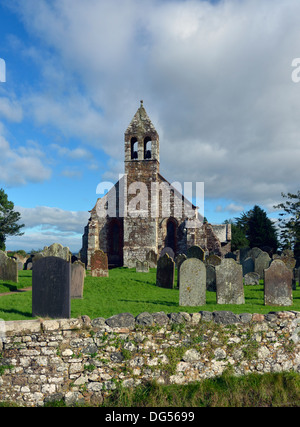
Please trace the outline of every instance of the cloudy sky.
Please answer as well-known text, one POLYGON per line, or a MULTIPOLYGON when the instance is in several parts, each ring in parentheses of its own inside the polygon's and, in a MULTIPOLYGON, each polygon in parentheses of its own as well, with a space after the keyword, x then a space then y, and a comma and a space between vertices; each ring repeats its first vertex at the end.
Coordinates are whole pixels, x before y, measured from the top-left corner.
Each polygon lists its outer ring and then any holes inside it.
POLYGON ((76 252, 81 248, 81 236, 88 219, 88 210, 92 209, 97 199, 96 188, 100 182, 107 181, 114 183, 123 171, 123 149, 124 133, 142 99, 147 112, 160 136, 161 174, 171 182, 205 182, 205 215, 211 223, 221 223, 226 219, 233 218, 257 204, 267 211, 270 217, 277 217, 272 205, 282 202, 281 192, 295 192, 299 190, 300 162, 300 89, 295 58, 300 58, 300 0, 227 0, 213 1, 189 0, 0 0, 0 56, 6 63, 6 82, 0 82, 0 184, 21 214, 26 227, 24 236, 7 238, 7 249, 38 249, 58 241, 76 252))

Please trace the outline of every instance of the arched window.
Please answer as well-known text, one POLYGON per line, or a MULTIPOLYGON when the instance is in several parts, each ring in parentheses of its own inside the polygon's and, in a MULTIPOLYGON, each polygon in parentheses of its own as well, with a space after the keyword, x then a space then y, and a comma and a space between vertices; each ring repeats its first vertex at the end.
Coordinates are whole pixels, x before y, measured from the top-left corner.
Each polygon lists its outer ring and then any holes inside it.
POLYGON ((146 137, 144 140, 144 159, 151 159, 152 155, 152 142, 150 137, 146 137))
POLYGON ((177 247, 177 224, 175 220, 171 218, 170 218, 167 223, 167 227, 166 246, 172 248, 175 253, 176 253, 177 247))
POLYGON ((133 137, 132 139, 131 137, 131 157, 132 161, 134 159, 138 159, 138 143, 137 138, 133 137))

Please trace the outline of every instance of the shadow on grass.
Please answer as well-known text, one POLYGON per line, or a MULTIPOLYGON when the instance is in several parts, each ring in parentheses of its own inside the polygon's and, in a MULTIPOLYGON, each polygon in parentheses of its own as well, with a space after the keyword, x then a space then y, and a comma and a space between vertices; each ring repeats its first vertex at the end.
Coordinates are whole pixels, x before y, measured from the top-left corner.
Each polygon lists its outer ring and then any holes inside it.
POLYGON ((121 299, 117 301, 124 302, 142 304, 148 304, 159 305, 170 306, 174 306, 178 307, 178 303, 176 302, 166 301, 152 300, 154 301, 148 300, 135 300, 125 299, 121 299))
POLYGON ((12 282, 6 282, 2 281, 4 282, 0 282, 0 295, 1 293, 12 292, 16 292, 18 289, 17 285, 12 282))
POLYGON ((33 320, 32 313, 33 312, 28 312, 12 309, 3 309, 2 307, 1 312, 3 313, 10 314, 14 314, 23 316, 27 318, 32 318, 33 320))

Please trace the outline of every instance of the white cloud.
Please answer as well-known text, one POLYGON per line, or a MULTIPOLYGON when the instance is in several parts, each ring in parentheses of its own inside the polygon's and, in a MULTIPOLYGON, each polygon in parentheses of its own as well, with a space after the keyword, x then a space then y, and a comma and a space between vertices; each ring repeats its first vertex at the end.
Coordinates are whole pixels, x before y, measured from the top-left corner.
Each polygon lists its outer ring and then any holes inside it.
POLYGON ((30 141, 25 146, 14 148, 12 147, 5 137, 0 134, 0 150, 1 154, 0 161, 0 182, 8 187, 24 185, 28 183, 35 183, 42 182, 49 179, 51 175, 51 171, 48 167, 44 165, 42 160, 43 154, 39 148, 37 143, 30 141))
MULTIPOLYGON (((15 0, 14 3, 32 37, 38 37, 47 55, 40 51, 34 52, 36 60, 40 60, 46 88, 43 92, 33 89, 25 104, 37 123, 53 125, 65 135, 80 137, 82 141, 100 147, 113 158, 106 176, 113 176, 116 163, 123 160, 123 134, 138 106, 139 99, 144 99, 145 107, 160 134, 161 154, 161 171, 170 182, 178 180, 205 182, 205 196, 209 198, 233 200, 236 206, 254 204, 271 205, 279 202, 281 191, 297 191, 299 183, 300 131, 298 118, 300 107, 300 86, 291 81, 292 59, 299 56, 300 27, 298 21, 300 3, 295 0, 273 0, 270 7, 270 0, 229 0, 211 4, 200 0, 180 1, 117 0, 89 1, 78 0, 26 1, 15 0)), ((12 109, 6 108, 6 115, 12 115, 12 109)))

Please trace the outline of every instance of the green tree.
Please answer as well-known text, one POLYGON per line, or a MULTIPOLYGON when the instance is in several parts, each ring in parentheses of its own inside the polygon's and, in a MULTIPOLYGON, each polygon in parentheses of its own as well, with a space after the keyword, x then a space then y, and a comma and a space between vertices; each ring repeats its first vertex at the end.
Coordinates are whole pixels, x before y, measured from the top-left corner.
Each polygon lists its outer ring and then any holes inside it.
POLYGON ((5 250, 5 243, 7 235, 17 235, 19 236, 25 234, 19 231, 23 228, 25 224, 19 224, 21 216, 19 212, 14 211, 14 206, 13 202, 9 201, 7 195, 3 189, 0 189, 0 250, 5 250))
POLYGON ((239 224, 238 224, 231 219, 229 220, 224 221, 224 223, 229 224, 231 224, 231 250, 234 251, 240 249, 244 247, 248 247, 249 246, 249 242, 246 236, 245 230, 243 226, 239 224))
POLYGON ((274 208, 283 210, 284 212, 279 213, 279 224, 281 241, 281 245, 283 249, 289 249, 293 250, 296 257, 300 257, 300 190, 297 194, 287 193, 288 194, 281 193, 282 197, 288 200, 275 206, 274 208))
POLYGON ((249 218, 248 224, 247 237, 250 243, 250 247, 257 247, 262 248, 265 246, 270 246, 275 252, 278 247, 278 241, 276 228, 272 222, 267 216, 266 212, 258 206, 256 204, 251 211, 249 218))
POLYGON ((232 228, 232 246, 233 250, 239 249, 246 246, 263 248, 265 246, 270 246, 275 252, 278 247, 278 241, 276 228, 272 222, 267 216, 266 212, 258 206, 256 204, 252 209, 246 212, 243 212, 239 218, 235 218, 232 228))

